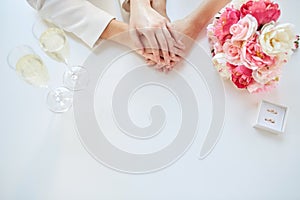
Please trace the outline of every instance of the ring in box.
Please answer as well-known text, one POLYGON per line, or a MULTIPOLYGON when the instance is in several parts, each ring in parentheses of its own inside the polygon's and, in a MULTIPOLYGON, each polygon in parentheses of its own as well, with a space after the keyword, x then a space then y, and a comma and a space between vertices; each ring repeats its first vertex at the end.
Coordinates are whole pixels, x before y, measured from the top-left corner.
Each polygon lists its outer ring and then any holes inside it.
POLYGON ((268 101, 262 100, 260 104, 259 112, 257 118, 256 124, 253 126, 256 128, 262 129, 273 133, 279 134, 284 133, 287 117, 288 108, 285 106, 280 105, 272 103, 268 101))

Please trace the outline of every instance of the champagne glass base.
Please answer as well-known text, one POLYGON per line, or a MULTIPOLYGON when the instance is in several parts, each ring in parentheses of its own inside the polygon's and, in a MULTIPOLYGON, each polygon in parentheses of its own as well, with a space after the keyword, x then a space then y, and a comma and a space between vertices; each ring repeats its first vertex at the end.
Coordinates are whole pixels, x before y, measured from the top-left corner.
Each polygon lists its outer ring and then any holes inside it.
POLYGON ((73 100, 73 93, 68 89, 64 87, 59 87, 52 90, 50 91, 47 96, 47 103, 49 110, 56 113, 60 113, 68 111, 71 106, 72 106, 73 100))
POLYGON ((88 81, 88 73, 86 69, 84 67, 76 65, 71 67, 67 70, 65 71, 64 76, 64 85, 69 89, 75 91, 81 90, 87 87, 88 81))

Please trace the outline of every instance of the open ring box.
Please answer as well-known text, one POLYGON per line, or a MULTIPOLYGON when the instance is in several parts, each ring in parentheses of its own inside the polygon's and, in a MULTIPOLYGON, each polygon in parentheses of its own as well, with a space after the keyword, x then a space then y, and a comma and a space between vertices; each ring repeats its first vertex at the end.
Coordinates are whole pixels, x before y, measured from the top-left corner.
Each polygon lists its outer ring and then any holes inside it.
POLYGON ((287 119, 288 108, 285 106, 280 105, 264 100, 262 100, 259 107, 259 110, 256 123, 254 126, 256 128, 268 131, 272 133, 279 134, 285 133, 284 132, 287 119))

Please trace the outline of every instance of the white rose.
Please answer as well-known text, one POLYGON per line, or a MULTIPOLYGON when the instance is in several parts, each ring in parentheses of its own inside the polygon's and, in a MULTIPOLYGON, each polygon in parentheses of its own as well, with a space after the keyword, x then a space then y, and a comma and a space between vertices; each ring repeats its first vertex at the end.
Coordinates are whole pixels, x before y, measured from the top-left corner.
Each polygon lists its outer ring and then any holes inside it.
POLYGON ((228 71, 227 62, 225 56, 225 54, 223 53, 217 53, 212 59, 213 65, 215 66, 221 77, 225 79, 229 79, 231 76, 231 74, 229 70, 228 71))
POLYGON ((275 24, 274 21, 263 26, 262 31, 261 29, 261 34, 259 37, 259 41, 261 45, 262 49, 266 54, 270 55, 291 54, 293 46, 294 46, 295 34, 293 30, 293 25, 288 23, 282 24, 275 24))

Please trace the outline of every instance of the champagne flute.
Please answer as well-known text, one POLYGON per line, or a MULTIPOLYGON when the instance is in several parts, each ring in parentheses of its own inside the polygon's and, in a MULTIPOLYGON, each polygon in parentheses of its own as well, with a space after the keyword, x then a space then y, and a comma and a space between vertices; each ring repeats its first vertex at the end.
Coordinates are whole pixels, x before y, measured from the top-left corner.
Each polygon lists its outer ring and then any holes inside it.
POLYGON ((64 74, 63 79, 64 85, 71 90, 75 90, 74 91, 83 89, 87 86, 88 82, 88 75, 87 71, 83 66, 77 65, 70 65, 68 60, 69 56, 69 44, 65 32, 60 28, 56 26, 41 19, 38 19, 33 26, 32 31, 36 39, 38 39, 40 45, 43 50, 48 56, 57 61, 64 63, 67 69, 64 74))
MULTIPOLYGON (((41 59, 34 51, 31 47, 26 45, 22 45, 15 48, 11 51, 7 57, 7 61, 10 67, 26 82, 31 85, 38 87, 44 88, 48 88, 49 75, 46 67, 41 59)), ((71 107, 73 99, 73 95, 71 91, 64 87, 58 87, 49 91, 46 100, 48 108, 53 112, 57 113, 61 113, 67 111, 71 107)))

